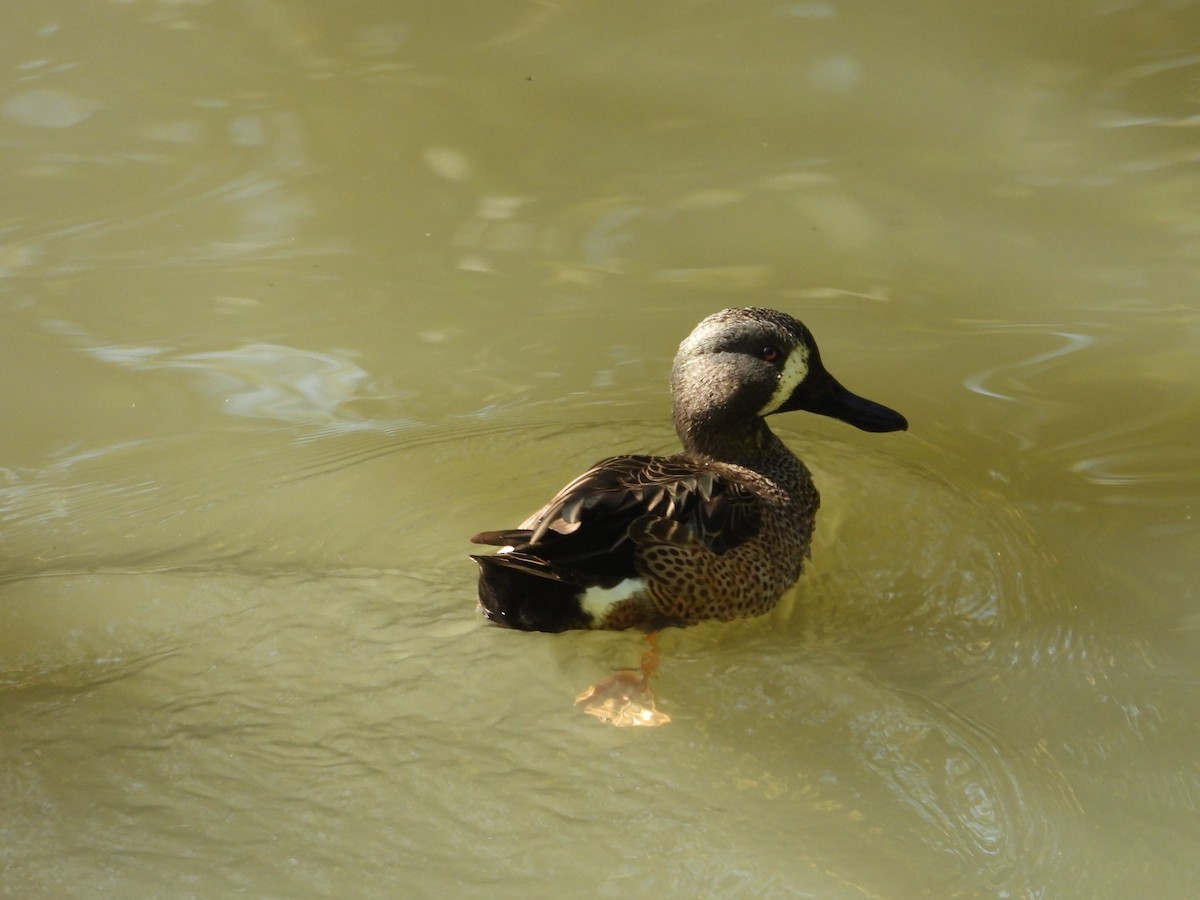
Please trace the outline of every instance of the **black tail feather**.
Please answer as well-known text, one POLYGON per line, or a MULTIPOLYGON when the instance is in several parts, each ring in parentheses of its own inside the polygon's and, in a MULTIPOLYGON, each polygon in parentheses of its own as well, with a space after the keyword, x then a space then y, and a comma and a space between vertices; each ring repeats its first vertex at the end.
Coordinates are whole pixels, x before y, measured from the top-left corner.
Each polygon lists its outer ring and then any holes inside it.
POLYGON ((480 605, 489 619, 498 624, 523 630, 553 632, 592 627, 592 617, 582 609, 580 601, 583 591, 580 586, 535 575, 525 570, 508 565, 494 556, 472 556, 480 566, 478 591, 480 605))

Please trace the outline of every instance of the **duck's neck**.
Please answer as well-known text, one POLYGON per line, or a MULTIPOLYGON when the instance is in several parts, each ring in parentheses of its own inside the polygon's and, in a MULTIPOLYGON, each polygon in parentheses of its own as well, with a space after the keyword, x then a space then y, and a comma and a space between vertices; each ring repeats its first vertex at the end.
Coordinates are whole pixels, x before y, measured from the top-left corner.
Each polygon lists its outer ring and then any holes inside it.
POLYGON ((744 419, 734 422, 723 421, 719 418, 691 418, 677 414, 675 418, 676 430, 683 445, 685 455, 704 460, 734 464, 757 470, 769 461, 794 456, 772 431, 761 417, 755 416, 748 421, 744 419))

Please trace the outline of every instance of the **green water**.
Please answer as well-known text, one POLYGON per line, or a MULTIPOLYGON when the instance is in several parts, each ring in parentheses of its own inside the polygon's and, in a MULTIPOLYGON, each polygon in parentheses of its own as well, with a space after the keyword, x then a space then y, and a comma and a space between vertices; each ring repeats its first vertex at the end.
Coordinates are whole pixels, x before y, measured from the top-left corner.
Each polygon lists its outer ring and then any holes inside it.
POLYGON ((16 897, 1099 897, 1189 897, 1200 891, 1199 527, 1200 297, 1200 79, 1195 4, 1131 4, 555 3, 51 2, 8 8, 0 60, 0 412, 0 895, 16 897), (475 614, 469 534, 514 525, 589 463, 616 452, 672 452, 667 385, 674 348, 702 316, 729 305, 773 305, 806 321, 844 384, 907 415, 909 433, 873 436, 802 413, 777 418, 780 433, 811 466, 824 496, 812 563, 788 609, 761 620, 664 632, 656 688, 667 727, 611 729, 575 709, 574 695, 643 651, 638 634, 526 635, 488 627, 475 614))

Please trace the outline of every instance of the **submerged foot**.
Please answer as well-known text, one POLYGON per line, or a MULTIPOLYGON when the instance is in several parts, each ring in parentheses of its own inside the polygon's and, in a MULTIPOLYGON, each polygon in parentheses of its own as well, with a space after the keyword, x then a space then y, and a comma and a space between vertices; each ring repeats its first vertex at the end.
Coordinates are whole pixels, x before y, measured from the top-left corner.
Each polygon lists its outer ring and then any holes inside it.
POLYGON ((647 635, 648 648, 643 653, 640 667, 636 669, 621 669, 592 686, 577 696, 576 705, 582 706, 584 712, 616 727, 647 726, 659 726, 670 722, 670 716, 657 710, 655 696, 648 679, 656 672, 660 661, 657 645, 657 632, 647 635))

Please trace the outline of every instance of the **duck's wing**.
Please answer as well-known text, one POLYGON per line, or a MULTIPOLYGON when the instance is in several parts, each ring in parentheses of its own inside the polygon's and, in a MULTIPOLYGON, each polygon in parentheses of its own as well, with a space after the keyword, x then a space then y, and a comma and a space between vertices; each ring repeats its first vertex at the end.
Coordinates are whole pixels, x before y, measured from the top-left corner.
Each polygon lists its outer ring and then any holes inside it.
POLYGON ((635 575, 635 544, 652 532, 656 541, 699 542, 715 553, 722 554, 758 533, 761 517, 752 491, 745 485, 703 465, 679 457, 621 456, 603 460, 563 488, 548 504, 515 529, 480 533, 471 541, 508 548, 490 559, 497 563, 546 577, 578 583, 610 586, 635 575))

